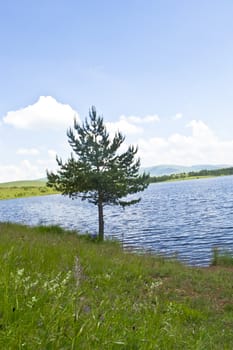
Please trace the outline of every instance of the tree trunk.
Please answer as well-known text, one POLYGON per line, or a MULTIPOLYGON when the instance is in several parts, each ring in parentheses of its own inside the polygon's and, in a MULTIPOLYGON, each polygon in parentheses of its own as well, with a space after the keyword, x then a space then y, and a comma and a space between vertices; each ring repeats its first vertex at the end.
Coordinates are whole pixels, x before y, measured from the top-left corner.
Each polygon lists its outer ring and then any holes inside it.
POLYGON ((98 205, 98 210, 99 226, 99 232, 98 237, 100 241, 103 241, 104 239, 104 226, 103 209, 103 203, 100 198, 98 205))

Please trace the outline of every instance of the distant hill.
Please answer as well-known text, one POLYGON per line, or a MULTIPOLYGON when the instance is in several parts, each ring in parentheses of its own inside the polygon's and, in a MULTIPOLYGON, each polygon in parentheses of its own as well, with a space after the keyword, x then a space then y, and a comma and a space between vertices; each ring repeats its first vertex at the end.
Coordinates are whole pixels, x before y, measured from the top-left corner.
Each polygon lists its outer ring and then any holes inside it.
POLYGON ((186 166, 178 165, 161 165, 149 167, 145 167, 141 169, 148 173, 152 176, 159 176, 175 174, 201 171, 202 170, 213 170, 231 167, 231 165, 227 165, 223 164, 219 165, 214 165, 205 164, 201 165, 186 166))
POLYGON ((0 188, 9 187, 38 187, 45 186, 47 179, 45 178, 41 179, 35 180, 28 180, 16 181, 10 182, 0 183, 0 188))
MULTIPOLYGON (((143 167, 142 166, 141 171, 146 171, 144 172, 150 173, 150 176, 159 176, 176 174, 193 172, 197 172, 203 170, 210 170, 223 169, 228 168, 233 166, 231 165, 213 165, 205 164, 203 165, 184 166, 180 165, 162 165, 147 167, 143 167)), ((40 178, 42 179, 32 180, 26 180, 0 183, 0 188, 7 187, 38 187, 45 186, 47 181, 47 178, 40 178)))

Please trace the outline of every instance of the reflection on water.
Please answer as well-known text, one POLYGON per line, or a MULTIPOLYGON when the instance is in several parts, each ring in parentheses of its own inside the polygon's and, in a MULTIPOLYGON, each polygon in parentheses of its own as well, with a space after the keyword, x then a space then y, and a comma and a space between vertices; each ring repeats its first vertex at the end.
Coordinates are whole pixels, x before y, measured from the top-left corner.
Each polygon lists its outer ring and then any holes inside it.
MULTIPOLYGON (((141 202, 124 210, 118 207, 105 207, 105 234, 123 241, 124 246, 129 246, 135 249, 144 249, 167 255, 176 255, 186 263, 208 265, 211 255, 211 249, 216 246, 225 249, 233 249, 233 176, 168 183, 152 184, 141 196, 141 202)), ((43 224, 57 224, 67 228, 78 230, 82 232, 96 233, 97 227, 97 208, 93 205, 78 200, 74 200, 58 195, 18 199, 12 200, 0 201, 0 220, 23 223, 32 225, 43 224)))

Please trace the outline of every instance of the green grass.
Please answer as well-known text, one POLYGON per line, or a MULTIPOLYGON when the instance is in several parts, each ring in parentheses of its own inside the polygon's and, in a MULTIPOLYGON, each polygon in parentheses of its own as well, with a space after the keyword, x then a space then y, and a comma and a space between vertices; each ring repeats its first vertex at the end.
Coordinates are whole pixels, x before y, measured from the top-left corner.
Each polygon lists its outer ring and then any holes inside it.
POLYGON ((224 251, 220 252, 218 248, 214 248, 213 251, 212 266, 218 266, 233 267, 233 256, 232 252, 228 251, 224 251))
POLYGON ((0 200, 6 199, 10 199, 26 197, 39 196, 53 194, 57 193, 55 190, 46 186, 46 182, 43 178, 42 180, 23 181, 19 181, 3 183, 0 184, 0 200))
POLYGON ((118 243, 107 241, 102 243, 96 242, 86 236, 79 236, 55 226, 31 228, 8 223, 0 225, 0 349, 86 349, 204 349, 233 349, 233 269, 224 267, 196 268, 187 267, 178 262, 149 255, 137 255, 130 252, 123 252, 118 243))

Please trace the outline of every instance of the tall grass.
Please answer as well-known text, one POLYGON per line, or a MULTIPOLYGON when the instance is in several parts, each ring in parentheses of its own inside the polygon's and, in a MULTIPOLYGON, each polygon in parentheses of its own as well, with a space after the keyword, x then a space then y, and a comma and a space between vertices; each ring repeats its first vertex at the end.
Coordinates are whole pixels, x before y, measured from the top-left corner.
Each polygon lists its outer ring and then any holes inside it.
POLYGON ((155 349, 233 349, 233 310, 232 269, 220 268, 192 268, 184 266, 178 262, 155 257, 151 255, 138 255, 123 251, 117 242, 95 242, 71 232, 67 232, 55 226, 34 228, 6 223, 0 225, 0 349, 155 349))
POLYGON ((212 259, 212 263, 211 261, 212 266, 218 266, 233 267, 233 256, 232 251, 220 251, 219 248, 214 248, 213 250, 212 259))

